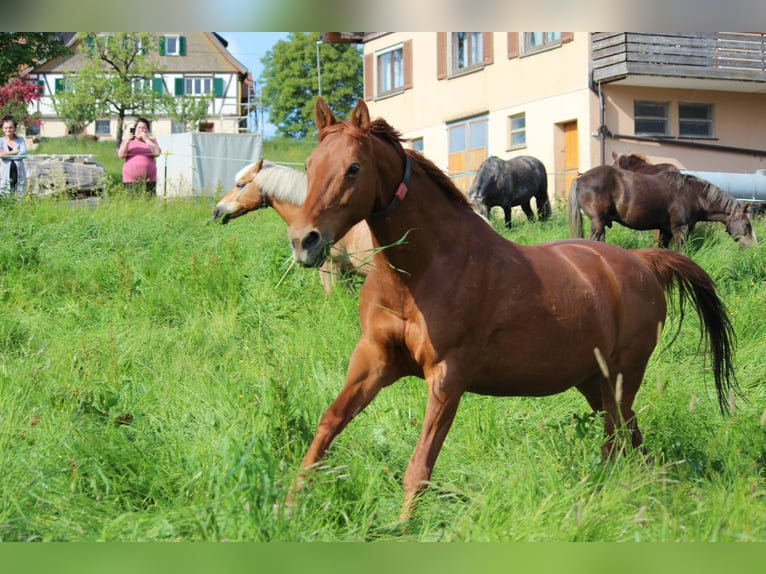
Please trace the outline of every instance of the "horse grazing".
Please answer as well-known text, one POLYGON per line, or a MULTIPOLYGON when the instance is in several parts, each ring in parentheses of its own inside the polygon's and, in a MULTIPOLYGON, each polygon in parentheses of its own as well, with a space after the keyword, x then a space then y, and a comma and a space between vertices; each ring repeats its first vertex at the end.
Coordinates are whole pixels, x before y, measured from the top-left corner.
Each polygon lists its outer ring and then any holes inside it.
POLYGON ((665 171, 679 171, 676 166, 670 163, 664 163, 654 164, 650 163, 645 155, 635 152, 627 154, 618 154, 612 151, 613 162, 612 166, 639 173, 652 174, 656 174, 665 171))
POLYGON ((483 162, 469 191, 468 196, 482 215, 488 219, 491 208, 497 206, 502 207, 505 217, 505 227, 511 228, 511 211, 513 206, 520 205, 529 222, 534 219, 534 213, 531 208, 531 198, 535 199, 539 220, 546 220, 551 216, 551 210, 547 190, 547 176, 545 168, 541 161, 531 156, 524 156, 503 160, 495 156, 491 156, 483 162))
POLYGON ((630 171, 610 166, 597 166, 587 171, 572 182, 568 200, 568 217, 571 237, 583 237, 583 227, 581 210, 591 219, 590 240, 605 241, 605 228, 616 222, 631 229, 642 230, 659 229, 659 247, 668 248, 672 239, 680 250, 688 235, 699 221, 710 221, 724 223, 729 234, 743 246, 757 243, 748 214, 748 204, 740 202, 723 190, 701 178, 669 169, 657 174, 647 174, 630 171))
MULTIPOLYGON (((227 194, 217 203, 213 213, 213 220, 226 224, 233 219, 255 210, 272 207, 288 225, 292 222, 306 195, 306 174, 302 172, 266 161, 262 158, 257 162, 246 166, 237 173, 234 184, 227 194)), ((360 222, 334 244, 330 257, 320 268, 320 279, 325 293, 329 293, 333 286, 343 274, 353 273, 366 277, 372 259, 371 254, 372 245, 368 228, 366 222, 360 222)))
POLYGON ((404 497, 401 519, 409 517, 417 496, 425 487, 465 392, 499 396, 543 396, 576 388, 595 411, 605 411, 602 456, 608 459, 622 444, 614 438, 616 429, 626 427, 634 448, 643 442, 632 405, 667 314, 667 291, 678 290, 677 302, 691 301, 699 315, 712 365, 720 409, 725 410, 731 393, 738 388, 733 370, 734 334, 724 306, 708 273, 687 257, 671 250, 647 249, 630 252, 614 245, 580 240, 564 240, 533 246, 518 245, 491 230, 445 173, 419 153, 402 148, 400 134, 382 119, 371 121, 366 103, 359 99, 348 120, 340 123, 322 98, 316 99, 314 113, 320 141, 307 159, 308 191, 302 209, 287 231, 296 261, 305 266, 321 265, 331 244, 357 222, 367 219, 375 247, 375 263, 360 293, 361 336, 350 358, 345 385, 322 417, 287 499, 291 502, 341 430, 376 397, 379 391, 407 375, 425 378, 428 395, 420 435, 403 479, 404 497))

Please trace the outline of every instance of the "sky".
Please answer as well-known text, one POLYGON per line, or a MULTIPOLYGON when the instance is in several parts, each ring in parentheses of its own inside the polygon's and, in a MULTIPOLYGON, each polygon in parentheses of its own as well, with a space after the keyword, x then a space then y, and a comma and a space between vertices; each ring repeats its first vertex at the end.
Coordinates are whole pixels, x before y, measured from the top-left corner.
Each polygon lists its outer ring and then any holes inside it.
MULTIPOLYGON (((227 49, 231 54, 235 58, 248 68, 254 80, 258 82, 263 69, 260 61, 277 41, 288 39, 289 32, 218 32, 228 43, 227 49)), ((264 138, 275 136, 276 130, 274 125, 268 122, 266 117, 264 128, 264 138)))

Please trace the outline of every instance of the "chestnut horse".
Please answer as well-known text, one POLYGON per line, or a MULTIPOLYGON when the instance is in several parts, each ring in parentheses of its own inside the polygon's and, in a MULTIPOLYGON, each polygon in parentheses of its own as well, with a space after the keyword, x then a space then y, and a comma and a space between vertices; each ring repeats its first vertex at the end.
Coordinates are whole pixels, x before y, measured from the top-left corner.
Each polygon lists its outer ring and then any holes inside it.
MULTIPOLYGON (((213 213, 213 220, 226 224, 233 219, 255 210, 272 207, 289 226, 305 198, 306 190, 306 173, 272 163, 261 158, 258 162, 246 166, 237 173, 234 184, 230 190, 217 204, 213 213)), ((336 242, 330 257, 320 268, 320 279, 325 293, 329 293, 333 286, 343 274, 354 273, 366 277, 372 258, 372 245, 368 227, 364 221, 350 229, 348 233, 336 242)))
POLYGON ((366 103, 359 99, 348 121, 338 122, 324 100, 317 98, 314 113, 320 141, 307 159, 308 191, 302 210, 287 230, 296 262, 309 267, 322 264, 329 246, 357 222, 367 219, 375 247, 375 263, 360 293, 361 336, 351 356, 344 386, 322 417, 287 499, 291 502, 341 430, 387 386, 408 375, 426 379, 427 403, 419 438, 404 476, 403 520, 409 516, 418 494, 424 489, 465 392, 499 396, 544 396, 576 388, 595 411, 605 411, 602 456, 608 459, 621 444, 614 436, 617 428, 626 428, 635 448, 643 443, 632 405, 666 317, 666 292, 678 290, 678 303, 693 302, 709 348, 720 409, 724 411, 731 394, 738 388, 733 370, 733 331, 725 308, 709 275, 689 258, 670 250, 646 249, 631 252, 610 244, 579 240, 564 240, 533 246, 517 244, 496 233, 473 209, 445 173, 421 154, 402 148, 400 134, 382 119, 371 121, 366 103))
POLYGON ((748 204, 736 200, 732 195, 703 179, 674 170, 666 170, 656 174, 645 174, 605 165, 595 167, 582 174, 571 183, 568 201, 568 215, 571 237, 583 237, 582 210, 591 220, 589 240, 605 241, 605 228, 616 222, 635 230, 659 230, 659 246, 665 248, 673 241, 678 249, 682 249, 687 236, 699 221, 711 221, 725 224, 727 233, 744 246, 757 243, 748 214, 748 204))
POLYGON ((649 174, 656 174, 665 171, 679 171, 677 167, 670 163, 665 163, 653 164, 649 162, 647 157, 641 153, 635 152, 627 154, 618 154, 612 151, 613 162, 612 166, 635 172, 649 174))

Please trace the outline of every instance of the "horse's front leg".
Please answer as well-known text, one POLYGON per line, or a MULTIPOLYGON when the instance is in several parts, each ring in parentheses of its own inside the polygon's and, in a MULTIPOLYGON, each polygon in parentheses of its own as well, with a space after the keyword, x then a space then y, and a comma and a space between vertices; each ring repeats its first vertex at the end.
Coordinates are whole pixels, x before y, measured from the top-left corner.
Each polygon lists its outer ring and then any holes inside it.
POLYGON ((505 226, 508 230, 512 228, 512 207, 505 204, 502 208, 504 212, 505 226))
POLYGON ((437 369, 437 373, 429 376, 428 381, 429 393, 421 433, 405 474, 403 482, 404 492, 404 501, 399 520, 406 521, 413 510, 418 495, 426 488, 426 484, 429 480, 436 460, 453 421, 462 395, 462 388, 450 384, 446 378, 446 364, 441 369, 437 369))
POLYGON ((360 341, 351 356, 345 385, 321 418, 313 439, 305 456, 301 463, 301 468, 297 477, 290 486, 286 503, 292 504, 297 493, 304 485, 307 473, 322 459, 334 439, 356 415, 364 409, 375 397, 382 388, 396 381, 401 375, 397 370, 390 354, 378 346, 367 341, 360 341))
POLYGON ((591 225, 590 229, 589 240, 605 242, 605 222, 598 218, 593 218, 591 221, 591 225))

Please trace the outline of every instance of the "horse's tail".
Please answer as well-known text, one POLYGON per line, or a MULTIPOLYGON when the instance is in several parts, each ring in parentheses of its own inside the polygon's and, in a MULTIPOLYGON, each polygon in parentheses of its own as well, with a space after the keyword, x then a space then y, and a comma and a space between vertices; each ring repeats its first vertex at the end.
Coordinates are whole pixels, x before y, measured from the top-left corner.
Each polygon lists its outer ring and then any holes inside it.
POLYGON ((544 167, 543 167, 541 176, 540 185, 535 196, 538 218, 541 221, 545 221, 551 217, 551 210, 548 192, 548 185, 547 174, 544 167))
POLYGON ((569 192, 567 209, 570 235, 570 237, 583 238, 583 225, 582 214, 580 209, 578 193, 578 182, 579 178, 574 178, 571 184, 569 192))
POLYGON ((679 328, 684 316, 684 305, 687 300, 691 300, 700 320, 701 337, 706 349, 711 351, 714 376, 719 405, 722 413, 726 412, 727 407, 733 411, 733 394, 742 395, 734 373, 733 355, 736 338, 725 305, 718 296, 716 287, 711 277, 695 262, 681 254, 665 249, 640 249, 633 251, 650 269, 667 294, 675 290, 678 294, 679 312, 679 328))

